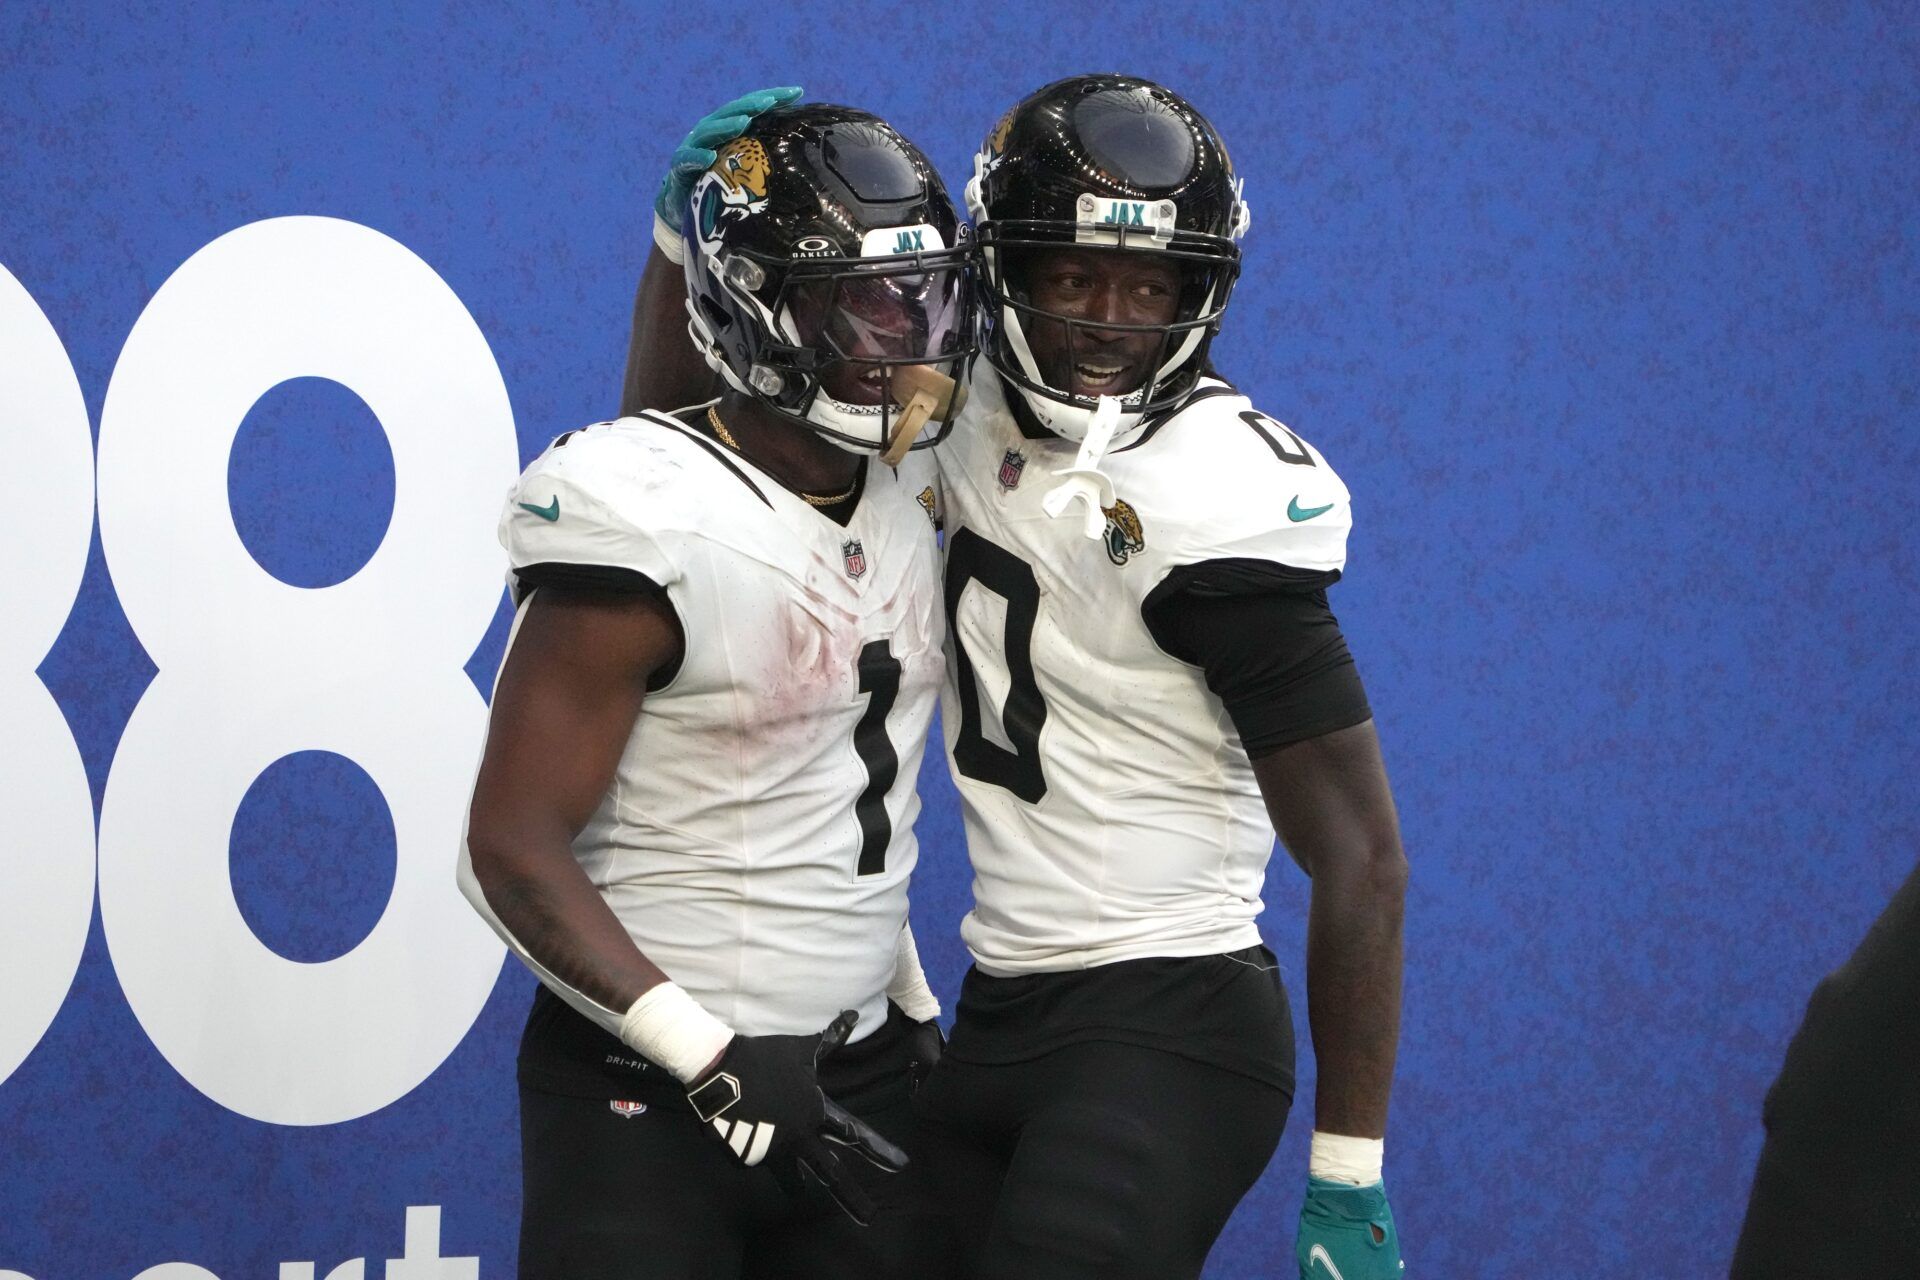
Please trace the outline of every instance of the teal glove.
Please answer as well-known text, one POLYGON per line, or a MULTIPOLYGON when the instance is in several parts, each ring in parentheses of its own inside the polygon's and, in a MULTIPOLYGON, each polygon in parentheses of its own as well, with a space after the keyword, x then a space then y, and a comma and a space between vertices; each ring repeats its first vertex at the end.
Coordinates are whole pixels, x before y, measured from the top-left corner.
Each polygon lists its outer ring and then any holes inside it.
POLYGON ((1301 1215, 1295 1252, 1301 1280, 1398 1280, 1405 1274, 1397 1234, 1382 1182, 1360 1187, 1311 1177, 1301 1215))
POLYGON ((673 154, 655 201, 656 212, 666 225, 678 232, 694 182, 717 160, 715 146, 740 136, 757 116, 775 107, 788 104, 799 99, 804 91, 796 86, 765 89, 744 95, 718 108, 700 119, 673 154))

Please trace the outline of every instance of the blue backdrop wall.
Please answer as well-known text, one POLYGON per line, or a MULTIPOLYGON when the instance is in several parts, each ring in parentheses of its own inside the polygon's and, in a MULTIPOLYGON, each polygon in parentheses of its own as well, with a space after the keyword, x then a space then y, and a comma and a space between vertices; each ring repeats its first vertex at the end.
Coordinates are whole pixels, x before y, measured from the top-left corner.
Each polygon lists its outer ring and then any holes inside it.
MULTIPOLYGON (((1229 139, 1256 210, 1247 268, 1217 359, 1264 407, 1321 447, 1354 490, 1357 530, 1337 604, 1371 686, 1412 858, 1405 1029, 1387 1165, 1413 1276, 1573 1276, 1724 1271, 1759 1142, 1758 1105, 1813 981, 1841 960, 1916 857, 1920 428, 1920 24, 1911 5, 1168 5, 764 8, 645 5, 129 6, 11 3, 0 11, 0 429, 14 506, 0 678, 0 1271, 50 1280, 382 1274, 403 1279, 510 1274, 518 1196, 511 1053, 531 983, 450 900, 451 841, 503 635, 492 516, 506 481, 553 433, 612 414, 655 174, 693 115, 742 89, 783 82, 889 115, 959 183, 986 128, 1027 90, 1080 70, 1127 69, 1184 90, 1229 139)), ((950 1000, 965 962, 954 932, 969 890, 951 788, 932 764, 914 919, 937 988, 950 1000)), ((1285 1271, 1311 1118, 1304 1101, 1278 1156, 1215 1250, 1210 1277, 1285 1271)), ((1277 860, 1264 925, 1299 997, 1305 881, 1277 860)))

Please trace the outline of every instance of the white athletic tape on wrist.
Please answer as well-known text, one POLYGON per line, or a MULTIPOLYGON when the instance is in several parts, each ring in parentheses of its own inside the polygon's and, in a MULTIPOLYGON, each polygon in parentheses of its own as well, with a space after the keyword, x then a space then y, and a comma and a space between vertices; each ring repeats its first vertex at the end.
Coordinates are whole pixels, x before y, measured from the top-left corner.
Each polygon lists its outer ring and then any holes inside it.
POLYGON ((676 984, 670 981, 655 985, 634 1001, 620 1021, 620 1040, 664 1069, 684 1084, 692 1084, 724 1050, 735 1033, 707 1011, 676 984))
POLYGON ((1368 1186, 1382 1181, 1384 1140, 1325 1133, 1315 1130, 1311 1139, 1309 1172, 1311 1177, 1329 1181, 1343 1182, 1358 1186, 1368 1186))
POLYGON ((676 266, 684 266, 685 247, 683 238, 679 231, 671 225, 656 211, 654 217, 653 236, 656 247, 676 266))
POLYGON ((926 979, 918 954, 910 926, 903 926, 897 942, 896 967, 887 990, 888 997, 910 1018, 916 1022, 931 1021, 939 1016, 941 1008, 926 979))

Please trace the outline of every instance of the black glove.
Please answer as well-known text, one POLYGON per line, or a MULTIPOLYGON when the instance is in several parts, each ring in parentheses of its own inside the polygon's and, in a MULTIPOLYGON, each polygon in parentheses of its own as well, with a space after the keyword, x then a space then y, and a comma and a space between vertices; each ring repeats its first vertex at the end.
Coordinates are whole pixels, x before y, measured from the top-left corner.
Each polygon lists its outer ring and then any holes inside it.
POLYGON ((817 1064, 844 1043, 859 1015, 846 1009, 822 1033, 802 1036, 735 1036, 714 1070, 688 1090, 688 1099, 698 1117, 709 1124, 742 1165, 751 1168, 771 1158, 776 1163, 792 1158, 802 1175, 821 1186, 856 1223, 867 1226, 873 1212, 872 1201, 841 1162, 840 1151, 851 1151, 885 1172, 897 1172, 907 1165, 907 1155, 865 1124, 826 1098, 817 1084, 817 1064))
POLYGON ((917 1024, 909 1034, 909 1070, 912 1091, 917 1092, 940 1059, 944 1050, 944 1038, 937 1021, 929 1020, 917 1024))

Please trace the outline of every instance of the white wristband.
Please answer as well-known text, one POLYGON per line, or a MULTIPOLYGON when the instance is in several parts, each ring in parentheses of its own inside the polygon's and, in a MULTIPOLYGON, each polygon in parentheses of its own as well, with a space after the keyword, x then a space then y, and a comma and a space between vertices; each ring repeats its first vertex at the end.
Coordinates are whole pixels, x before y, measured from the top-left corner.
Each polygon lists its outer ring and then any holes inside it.
POLYGON ((656 247, 676 266, 684 266, 685 247, 683 238, 677 229, 673 227, 656 211, 654 217, 653 236, 656 247))
POLYGON ((942 1010, 931 990, 924 973, 910 927, 903 924, 897 943, 895 971, 887 989, 887 996, 915 1022, 926 1022, 937 1018, 942 1010))
POLYGON ((735 1033, 702 1007, 678 985, 668 980, 651 988, 634 1001, 620 1021, 620 1040, 676 1077, 683 1084, 692 1084, 724 1050, 735 1033))
POLYGON ((1323 1133, 1316 1129, 1311 1138, 1309 1173, 1311 1177, 1361 1186, 1382 1182, 1384 1140, 1323 1133))

